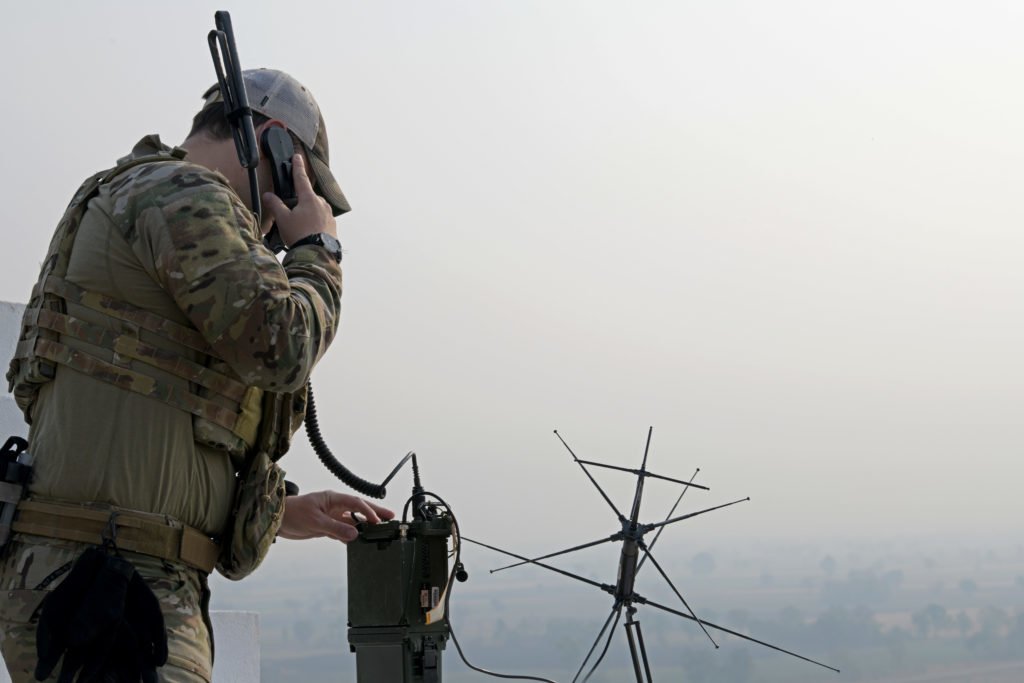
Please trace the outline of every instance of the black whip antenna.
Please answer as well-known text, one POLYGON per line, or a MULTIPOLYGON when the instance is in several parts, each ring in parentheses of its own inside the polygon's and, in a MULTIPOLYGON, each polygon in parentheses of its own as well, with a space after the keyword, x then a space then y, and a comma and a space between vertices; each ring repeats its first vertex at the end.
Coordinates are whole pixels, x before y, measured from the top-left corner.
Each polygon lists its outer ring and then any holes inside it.
POLYGON ((232 128, 234 142, 241 165, 248 170, 251 195, 251 206, 258 225, 261 220, 262 210, 258 180, 256 172, 260 159, 251 110, 246 91, 236 46, 230 15, 228 11, 216 11, 215 16, 215 29, 208 33, 208 42, 215 69, 227 119, 232 128))
POLYGON ((696 470, 688 482, 655 474, 646 470, 653 427, 648 432, 642 464, 638 470, 580 460, 557 431, 556 435, 617 516, 621 529, 607 537, 537 557, 529 558, 462 536, 463 540, 495 551, 520 561, 491 571, 500 571, 525 564, 531 564, 598 588, 614 598, 611 610, 573 679, 574 683, 579 680, 604 638, 606 643, 582 680, 586 682, 599 666, 608 650, 617 625, 624 614, 626 634, 634 672, 637 683, 654 683, 640 624, 636 618, 638 607, 644 605, 697 623, 716 649, 720 646, 709 633, 709 629, 732 635, 836 672, 836 668, 780 647, 699 618, 652 553, 653 548, 667 526, 714 511, 749 501, 749 497, 736 500, 682 515, 675 514, 685 492, 691 488, 711 490, 693 482, 700 470, 696 470), (615 584, 601 583, 548 564, 544 560, 610 542, 622 542, 615 584), (640 523, 640 513, 645 481, 648 477, 682 484, 684 488, 663 521, 655 523, 640 523), (588 465, 632 473, 637 479, 629 519, 622 515, 588 470, 588 465), (650 600, 635 591, 635 579, 648 559, 686 610, 681 611, 650 600), (645 534, 657 530, 652 541, 648 545, 645 534))

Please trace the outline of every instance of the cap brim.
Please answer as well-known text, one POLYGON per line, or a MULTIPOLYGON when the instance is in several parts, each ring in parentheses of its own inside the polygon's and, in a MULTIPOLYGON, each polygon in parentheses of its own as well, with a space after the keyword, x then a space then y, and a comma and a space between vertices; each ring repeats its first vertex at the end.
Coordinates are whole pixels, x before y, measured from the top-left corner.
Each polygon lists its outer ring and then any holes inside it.
POLYGON ((314 154, 310 153, 308 158, 315 180, 315 188, 318 194, 324 198, 332 207, 334 217, 352 210, 348 202, 328 166, 314 154))

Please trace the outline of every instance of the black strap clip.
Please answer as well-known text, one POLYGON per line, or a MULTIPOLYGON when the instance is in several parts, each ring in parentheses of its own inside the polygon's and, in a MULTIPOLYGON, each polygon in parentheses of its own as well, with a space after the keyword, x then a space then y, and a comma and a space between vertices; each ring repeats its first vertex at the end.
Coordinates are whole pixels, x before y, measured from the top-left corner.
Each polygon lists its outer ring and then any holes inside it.
POLYGON ((111 511, 104 530, 102 533, 102 545, 104 549, 115 554, 119 554, 116 541, 117 533, 117 525, 116 521, 119 514, 117 511, 111 511))

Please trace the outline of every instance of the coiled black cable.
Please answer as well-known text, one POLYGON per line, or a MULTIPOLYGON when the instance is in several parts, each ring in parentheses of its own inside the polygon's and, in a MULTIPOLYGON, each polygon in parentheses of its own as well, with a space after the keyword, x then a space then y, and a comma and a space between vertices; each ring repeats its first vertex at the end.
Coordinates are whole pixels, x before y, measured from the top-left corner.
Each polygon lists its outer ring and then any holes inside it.
MULTIPOLYGON (((448 577, 444 598, 444 614, 448 621, 448 631, 459 655, 466 666, 473 670, 493 677, 506 679, 538 681, 542 683, 557 683, 557 681, 541 677, 526 675, 506 674, 490 671, 474 665, 467 659, 457 638, 451 623, 451 611, 450 606, 453 583, 453 579, 462 566, 461 557, 462 541, 461 533, 458 522, 451 508, 439 495, 426 491, 422 491, 408 499, 403 507, 402 523, 405 523, 410 504, 416 505, 415 499, 420 498, 430 497, 438 501, 446 510, 451 519, 454 530, 455 544, 455 560, 448 577)), ((417 512, 414 508, 413 513, 414 519, 417 512)))
POLYGON ((310 382, 307 386, 307 402, 305 420, 305 428, 310 444, 320 460, 329 471, 347 486, 364 495, 372 498, 383 499, 386 494, 386 486, 375 484, 357 476, 342 464, 333 454, 325 442, 320 432, 312 387, 310 382))

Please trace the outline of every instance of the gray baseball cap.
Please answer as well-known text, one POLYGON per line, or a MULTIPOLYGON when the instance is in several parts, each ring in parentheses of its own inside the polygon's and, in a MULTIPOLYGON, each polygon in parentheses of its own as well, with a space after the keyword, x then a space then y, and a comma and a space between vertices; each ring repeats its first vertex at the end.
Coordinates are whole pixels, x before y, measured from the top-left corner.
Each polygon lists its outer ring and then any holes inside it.
MULTIPOLYGON (((329 167, 329 148, 325 124, 318 105, 311 92, 295 79, 282 71, 262 68, 242 71, 250 109, 273 119, 280 120, 301 142, 313 173, 314 190, 330 204, 335 217, 350 210, 350 206, 329 167)), ((204 108, 214 103, 223 101, 219 88, 216 84, 204 93, 204 108)))

